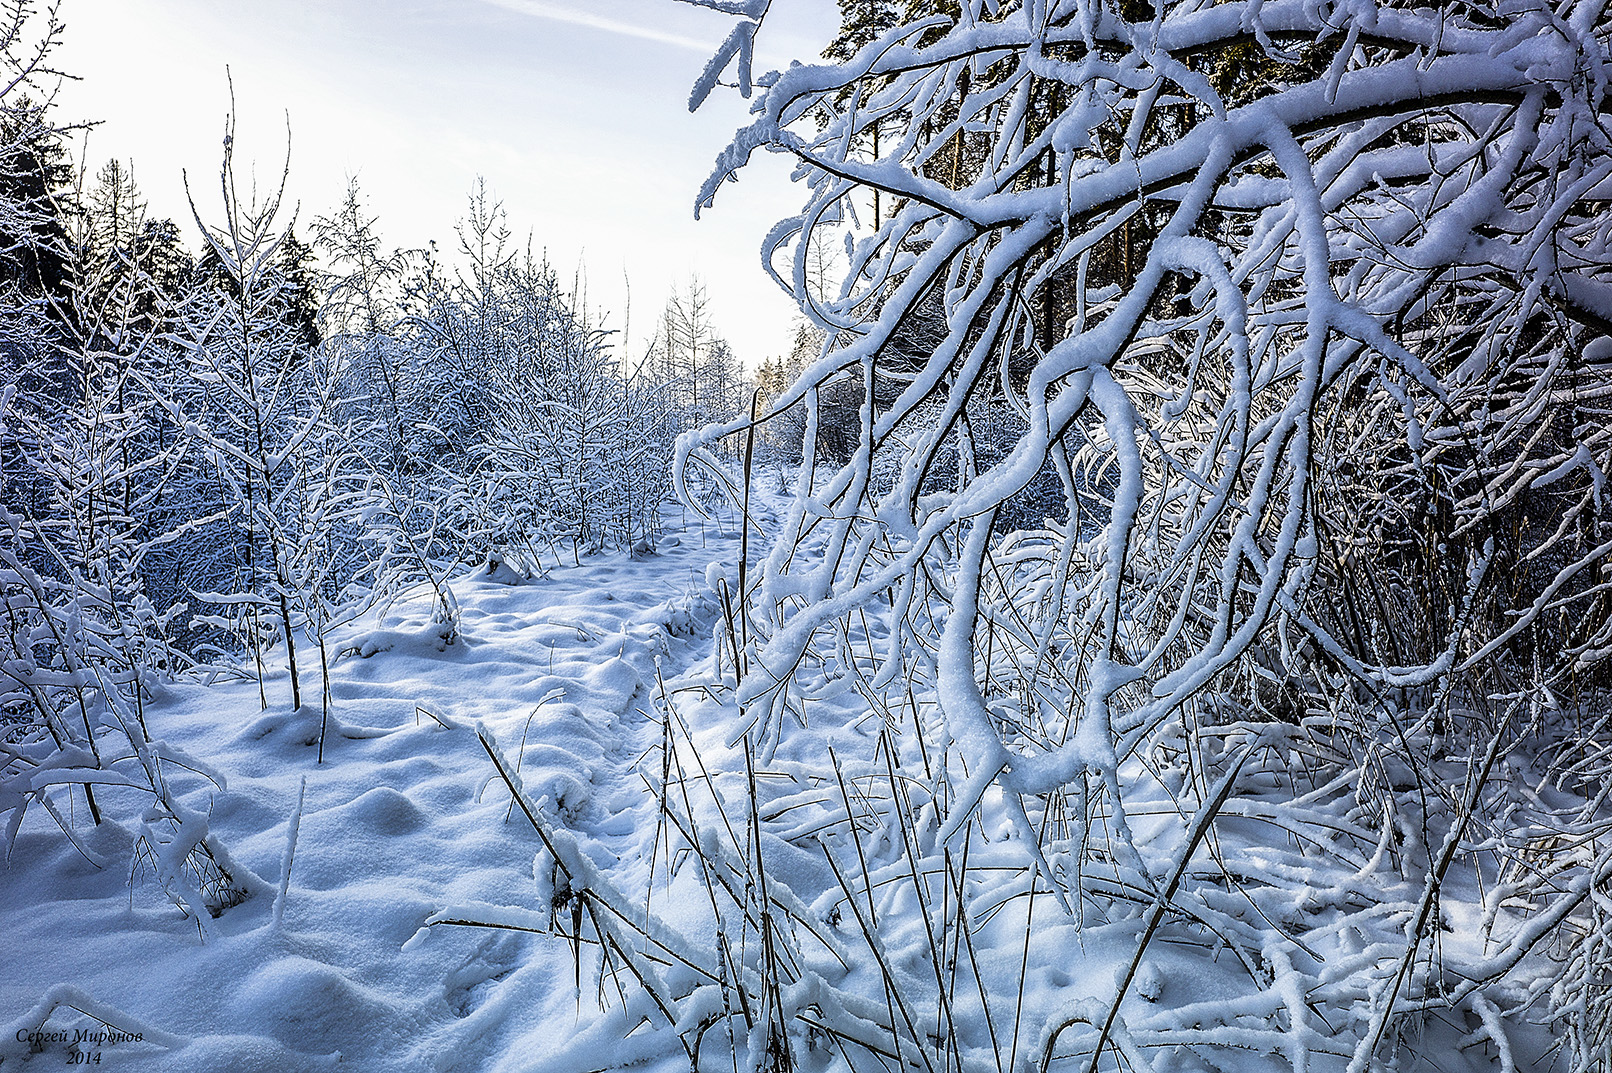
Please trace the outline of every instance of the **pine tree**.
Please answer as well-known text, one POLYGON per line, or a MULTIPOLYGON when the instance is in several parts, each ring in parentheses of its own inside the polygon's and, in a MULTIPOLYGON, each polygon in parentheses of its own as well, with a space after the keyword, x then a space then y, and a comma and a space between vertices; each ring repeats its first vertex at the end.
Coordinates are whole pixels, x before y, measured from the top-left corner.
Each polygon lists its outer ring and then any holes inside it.
POLYGON ((64 218, 72 185, 72 172, 61 133, 46 116, 45 105, 26 98, 9 103, 0 114, 0 221, 0 285, 13 285, 29 296, 60 298, 66 294, 64 218))
POLYGON ((907 5, 898 0, 837 0, 840 21, 839 30, 832 42, 823 51, 824 58, 839 62, 849 61, 866 45, 904 24, 907 5))

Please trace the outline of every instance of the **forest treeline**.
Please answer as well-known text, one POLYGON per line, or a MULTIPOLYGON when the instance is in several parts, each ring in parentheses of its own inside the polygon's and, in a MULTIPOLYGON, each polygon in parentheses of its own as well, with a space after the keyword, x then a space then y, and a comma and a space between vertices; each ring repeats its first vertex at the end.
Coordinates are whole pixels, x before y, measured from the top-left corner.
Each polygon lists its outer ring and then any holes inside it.
POLYGON ((175 221, 151 217, 126 165, 110 160, 90 178, 71 166, 65 134, 26 100, 7 115, 0 195, 7 199, 3 376, 8 392, 3 453, 5 501, 26 530, 29 563, 53 577, 98 579, 171 666, 209 654, 258 656, 267 644, 295 645, 295 635, 353 593, 395 590, 493 560, 529 575, 607 545, 651 547, 668 490, 671 447, 679 431, 734 415, 746 401, 743 369, 714 326, 704 286, 696 280, 670 297, 645 354, 623 355, 617 332, 597 319, 551 263, 514 238, 504 208, 480 182, 456 231, 456 252, 387 249, 355 183, 335 210, 296 227, 276 195, 254 203, 237 187, 233 127, 225 134, 221 205, 192 204, 201 252, 191 254, 175 221))

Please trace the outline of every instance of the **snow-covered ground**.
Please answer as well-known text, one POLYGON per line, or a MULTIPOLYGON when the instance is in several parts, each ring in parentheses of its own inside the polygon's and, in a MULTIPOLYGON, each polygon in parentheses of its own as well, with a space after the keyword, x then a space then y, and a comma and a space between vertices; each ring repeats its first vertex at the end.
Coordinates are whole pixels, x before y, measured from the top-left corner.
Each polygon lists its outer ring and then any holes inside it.
MULTIPOLYGON (((251 898, 210 920, 185 919, 132 857, 130 831, 70 816, 99 869, 42 813, 31 814, 0 877, 5 970, 0 976, 0 1067, 85 1064, 126 1071, 535 1070, 688 1069, 690 1040, 704 1069, 750 1068, 766 1058, 768 1023, 788 1022, 797 1069, 898 1068, 967 1070, 1082 1069, 1112 1003, 1111 1048, 1156 1070, 1344 1069, 1402 946, 1405 915, 1423 893, 1421 879, 1385 863, 1413 848, 1373 842, 1346 779, 1298 793, 1292 759, 1315 744, 1268 729, 1236 760, 1238 728, 1202 732, 1192 764, 1163 745, 1128 774, 1128 839, 1107 855, 1073 837, 1056 800, 1021 812, 989 786, 972 820, 942 845, 939 823, 968 785, 944 769, 962 753, 939 735, 933 686, 893 683, 890 706, 857 679, 855 650, 886 635, 878 613, 796 669, 810 725, 786 721, 748 759, 726 668, 712 657, 724 585, 740 555, 737 527, 674 514, 655 554, 604 553, 523 583, 508 576, 459 579, 460 637, 444 646, 425 601, 401 603, 343 635, 323 764, 318 704, 291 713, 284 665, 268 679, 269 710, 262 711, 256 681, 172 684, 147 715, 152 735, 211 768, 218 783, 170 764, 166 770, 240 866, 261 880, 251 898), (1031 837, 1066 890, 1055 896, 1026 864, 1031 837), (601 926, 639 959, 600 966, 601 926), (1205 817, 1215 770, 1230 793, 1211 830, 1205 817), (566 898, 564 873, 586 874, 589 898, 566 898), (641 975, 674 1005, 675 1032, 641 975), (525 794, 512 800, 500 760, 525 794), (897 1024, 900 1044, 869 1026, 897 1024), (1149 889, 1172 891, 1167 915, 1149 889)), ((1456 1071, 1505 1065, 1490 1026, 1432 1011, 1384 1048, 1400 1070, 1456 1071)), ((1456 965, 1491 954, 1474 882, 1452 873, 1442 899, 1439 956, 1456 965)), ((1504 1044, 1524 1069, 1545 1040, 1526 1036, 1504 1044)))
MULTIPOLYGON (((570 951, 564 939, 453 926, 421 930, 437 909, 460 903, 535 905, 533 833, 511 805, 473 728, 480 721, 520 766, 528 788, 559 801, 580 832, 630 858, 640 852, 643 785, 635 766, 659 733, 643 715, 660 662, 669 676, 708 650, 711 610, 704 579, 708 562, 737 555, 735 530, 678 516, 654 555, 604 553, 521 585, 468 579, 455 584, 462 607, 461 637, 441 648, 421 606, 399 604, 387 620, 347 639, 372 655, 344 657, 333 671, 334 715, 322 765, 315 763, 320 719, 317 702, 292 715, 284 665, 268 679, 269 711, 260 711, 257 683, 175 684, 148 714, 151 733, 215 768, 228 789, 170 766, 191 804, 210 805, 211 827, 237 862, 264 880, 267 890, 207 922, 205 939, 138 869, 130 883, 131 834, 112 825, 81 829, 88 848, 108 863, 99 869, 73 848, 44 813, 30 816, 1 875, 0 1057, 7 1069, 29 1055, 28 1033, 43 1029, 42 1049, 26 1067, 64 1065, 76 1054, 117 1070, 288 1071, 346 1065, 366 1070, 485 1069, 530 1059, 534 1026, 569 1026, 579 1015, 570 951), (306 789, 281 920, 274 910, 302 781, 306 789), (72 1044, 79 1031, 103 1032, 97 1016, 142 1040, 72 1044)), ((582 1015, 593 1008, 589 983, 583 980, 582 1015)))

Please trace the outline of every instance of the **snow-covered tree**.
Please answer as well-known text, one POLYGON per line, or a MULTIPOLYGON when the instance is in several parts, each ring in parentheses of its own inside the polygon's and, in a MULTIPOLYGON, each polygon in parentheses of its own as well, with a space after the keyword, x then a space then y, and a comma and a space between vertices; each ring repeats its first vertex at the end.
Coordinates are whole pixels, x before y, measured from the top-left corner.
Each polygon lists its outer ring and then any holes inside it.
POLYGON ((411 264, 418 259, 418 253, 384 250, 374 218, 365 211, 361 190, 351 181, 341 204, 332 215, 314 220, 314 242, 326 266, 320 325, 325 365, 338 378, 347 413, 365 433, 361 451, 397 474, 416 473, 428 465, 426 450, 417 431, 428 412, 420 407, 424 395, 417 386, 420 353, 409 327, 405 289, 411 264))
POLYGON ((293 709, 302 703, 293 613, 298 524, 295 457, 320 425, 319 394, 309 387, 313 373, 308 320, 296 271, 300 257, 285 254, 291 231, 277 224, 285 180, 266 198, 249 195, 238 185, 235 164, 235 125, 233 115, 227 123, 220 176, 223 222, 215 227, 204 223, 193 201, 192 207, 207 247, 181 313, 181 337, 192 373, 184 397, 162 401, 177 425, 194 437, 241 538, 228 546, 231 577, 222 589, 197 595, 220 610, 204 620, 236 637, 252 654, 262 683, 264 648, 275 639, 285 646, 293 709))
POLYGON ((693 426, 726 419, 743 406, 742 375, 738 360, 716 329, 705 285, 697 279, 691 279, 686 289, 672 292, 664 309, 649 364, 653 376, 668 387, 676 404, 685 411, 684 422, 693 426))
MULTIPOLYGON (((644 531, 647 519, 635 518, 626 531, 617 531, 622 484, 641 476, 630 455, 656 442, 629 444, 623 426, 629 419, 631 398, 610 349, 610 333, 589 323, 576 308, 577 295, 564 293, 551 266, 527 257, 508 265, 505 276, 508 327, 516 344, 488 370, 492 388, 489 405, 494 415, 479 477, 506 506, 496 513, 515 529, 496 543, 511 552, 524 547, 535 562, 533 540, 549 542, 561 537, 574 546, 597 547, 612 536, 629 543, 644 531)), ((661 436, 660 459, 670 445, 661 436)))

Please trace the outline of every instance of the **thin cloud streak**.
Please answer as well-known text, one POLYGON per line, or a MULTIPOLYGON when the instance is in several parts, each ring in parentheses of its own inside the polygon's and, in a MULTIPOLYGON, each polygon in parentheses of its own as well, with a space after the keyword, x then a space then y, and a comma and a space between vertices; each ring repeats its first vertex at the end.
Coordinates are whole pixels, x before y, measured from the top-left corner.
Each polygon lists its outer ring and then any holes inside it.
POLYGON ((709 55, 718 45, 713 41, 705 41, 649 27, 630 24, 605 17, 564 7, 541 0, 484 0, 489 3, 516 13, 580 26, 601 31, 660 43, 709 55))

